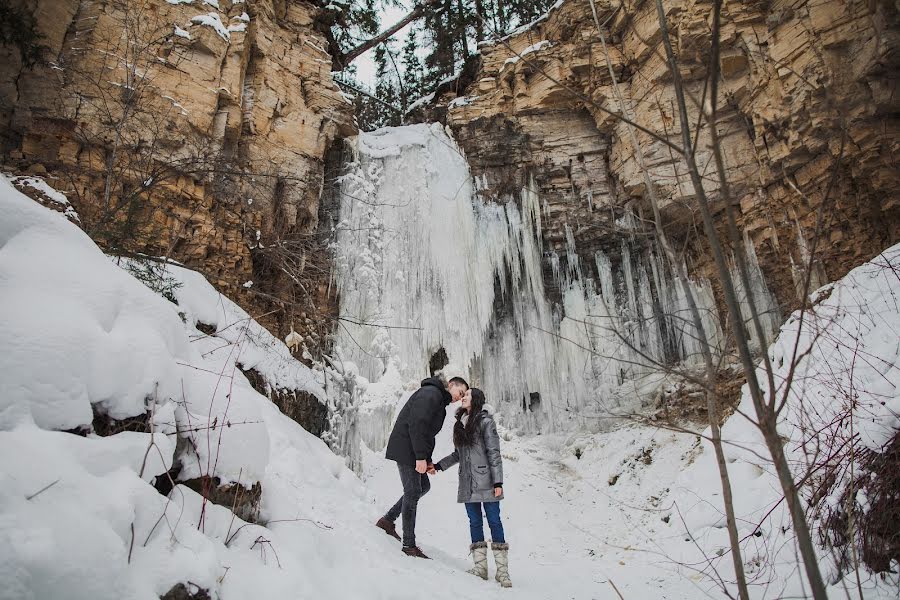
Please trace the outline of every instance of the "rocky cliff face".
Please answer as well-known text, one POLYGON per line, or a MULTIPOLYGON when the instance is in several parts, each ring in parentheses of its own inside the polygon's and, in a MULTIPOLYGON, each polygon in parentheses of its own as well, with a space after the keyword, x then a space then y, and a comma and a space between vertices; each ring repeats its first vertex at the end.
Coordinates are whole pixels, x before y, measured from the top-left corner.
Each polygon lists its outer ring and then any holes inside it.
POLYGON ((6 168, 42 174, 75 205, 89 234, 111 249, 169 256, 203 272, 217 288, 239 300, 273 330, 295 328, 311 343, 324 321, 311 312, 312 299, 320 300, 327 282, 327 256, 319 252, 318 211, 328 152, 338 139, 355 134, 352 107, 334 84, 325 39, 314 26, 318 10, 310 3, 279 0, 13 0, 14 9, 33 20, 44 55, 32 68, 24 65, 19 47, 0 47, 0 136, 6 168))
MULTIPOLYGON (((805 264, 815 238, 818 207, 827 202, 811 285, 835 279, 900 238, 900 195, 898 191, 896 74, 900 53, 897 8, 893 3, 827 0, 724 3, 719 132, 733 194, 740 206, 739 225, 754 248, 769 286, 782 310, 796 307, 805 264)), ((617 254, 623 240, 641 246, 640 235, 622 214, 649 215, 640 163, 624 124, 600 108, 621 113, 610 71, 615 75, 630 118, 657 134, 679 144, 680 129, 654 2, 625 0, 621 4, 595 0, 596 19, 589 0, 566 0, 543 19, 501 41, 482 47, 480 72, 459 99, 446 94, 447 118, 489 198, 513 193, 533 178, 544 200, 544 249, 566 262, 566 248, 573 246, 584 264, 593 265, 596 250, 617 254)), ((667 231, 685 248, 689 270, 699 276, 712 274, 712 260, 704 249, 692 186, 683 162, 659 141, 640 131, 637 135, 652 180, 662 200, 667 231)), ((696 124, 709 55, 711 2, 664 2, 682 75, 694 103, 687 108, 696 124)), ((706 176, 706 189, 716 199, 718 192, 708 132, 701 130, 695 156, 706 176)), ((550 288, 559 285, 547 267, 545 281, 550 288)))

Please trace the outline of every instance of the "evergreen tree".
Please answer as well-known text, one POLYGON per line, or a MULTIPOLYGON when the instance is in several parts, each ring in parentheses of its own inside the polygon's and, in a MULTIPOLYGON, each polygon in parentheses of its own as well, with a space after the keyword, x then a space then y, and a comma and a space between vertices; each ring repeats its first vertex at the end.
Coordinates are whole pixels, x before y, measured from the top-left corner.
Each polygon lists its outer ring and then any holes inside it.
POLYGON ((376 79, 375 97, 381 102, 379 109, 380 118, 377 126, 400 125, 401 94, 395 59, 389 44, 381 44, 375 49, 376 79))
POLYGON ((412 103, 423 95, 424 71, 422 63, 416 53, 418 46, 418 38, 415 29, 411 28, 407 35, 402 51, 401 63, 403 72, 403 96, 401 104, 404 110, 412 103))
MULTIPOLYGON (((377 79, 371 92, 357 93, 359 108, 358 115, 361 128, 369 130, 380 126, 400 124, 402 112, 424 94, 434 90, 440 82, 453 75, 481 41, 497 39, 517 27, 531 22, 549 10, 555 0, 331 0, 329 7, 339 6, 331 22, 331 42, 333 51, 343 54, 335 60, 335 69, 346 70, 355 56, 369 48, 373 52, 377 70, 377 79), (379 16, 387 4, 405 7, 410 11, 402 21, 382 27, 379 16), (392 49, 390 36, 406 22, 412 24, 399 53, 392 49), (421 39, 431 48, 422 61, 417 53, 421 39)), ((356 85, 357 90, 368 86, 356 85)))

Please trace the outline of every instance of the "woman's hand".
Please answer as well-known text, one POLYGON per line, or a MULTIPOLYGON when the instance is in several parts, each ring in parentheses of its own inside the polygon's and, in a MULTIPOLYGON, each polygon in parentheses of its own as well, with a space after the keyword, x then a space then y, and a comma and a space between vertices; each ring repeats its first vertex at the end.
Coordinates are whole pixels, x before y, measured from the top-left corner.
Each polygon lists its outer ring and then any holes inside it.
POLYGON ((502 487, 494 487, 494 495, 497 499, 498 498, 501 496, 503 492, 502 487))

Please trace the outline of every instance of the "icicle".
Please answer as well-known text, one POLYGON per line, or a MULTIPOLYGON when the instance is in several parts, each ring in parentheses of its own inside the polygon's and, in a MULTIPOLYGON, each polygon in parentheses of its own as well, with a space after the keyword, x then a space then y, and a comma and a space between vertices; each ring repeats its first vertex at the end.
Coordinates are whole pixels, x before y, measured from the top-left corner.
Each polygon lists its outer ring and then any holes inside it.
POLYGON ((580 263, 576 248, 573 231, 567 222, 564 226, 566 241, 567 275, 568 281, 582 281, 583 279, 580 263))
POLYGON ((559 255, 554 250, 549 253, 548 259, 551 269, 551 271, 555 285, 560 288, 564 287, 561 271, 559 255))
MULTIPOLYGON (((361 134, 352 149, 353 160, 340 180, 342 199, 335 246, 334 277, 343 319, 335 341, 336 354, 369 380, 390 376, 405 381, 422 377, 433 353, 442 348, 450 361, 475 377, 508 426, 543 431, 574 427, 596 427, 598 421, 585 415, 635 408, 635 379, 655 372, 638 351, 660 360, 694 357, 698 348, 681 313, 686 310, 683 295, 667 264, 653 251, 638 247, 636 241, 623 239, 617 269, 604 251, 593 254, 598 278, 585 278, 572 227, 565 225, 565 270, 559 253, 541 251, 542 221, 551 209, 530 178, 518 201, 483 201, 478 192, 488 189, 486 177, 475 181, 455 143, 439 125, 416 125, 361 134), (563 298, 560 305, 551 305, 544 294, 544 259, 563 298)), ((339 424, 341 432, 352 431, 377 445, 390 418, 387 412, 363 411, 364 425, 339 424)), ((349 373, 342 373, 335 388, 348 414, 356 415, 349 373)), ((703 282, 691 282, 711 324, 717 323, 710 287, 703 282)), ((627 231, 638 231, 639 223, 629 210, 615 224, 627 231)), ((708 331, 718 340, 719 332, 712 325, 708 331)))
POLYGON ((745 289, 737 268, 733 268, 731 273, 738 299, 739 306, 752 347, 758 351, 765 351, 773 339, 781 324, 781 315, 775 299, 769 290, 760 267, 753 243, 745 230, 744 235, 744 248, 748 271, 750 285, 750 289, 745 289), (752 314, 750 306, 751 298, 754 303, 762 325, 763 339, 759 340, 752 319, 752 314))

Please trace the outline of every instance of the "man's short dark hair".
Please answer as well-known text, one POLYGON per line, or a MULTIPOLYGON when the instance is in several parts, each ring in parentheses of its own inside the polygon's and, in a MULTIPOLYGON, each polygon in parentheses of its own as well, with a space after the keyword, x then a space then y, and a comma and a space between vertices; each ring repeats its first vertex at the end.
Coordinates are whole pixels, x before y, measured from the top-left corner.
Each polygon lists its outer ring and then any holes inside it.
POLYGON ((454 377, 449 380, 448 385, 456 383, 457 384, 464 385, 467 390, 469 389, 469 385, 463 378, 459 377, 454 377))

